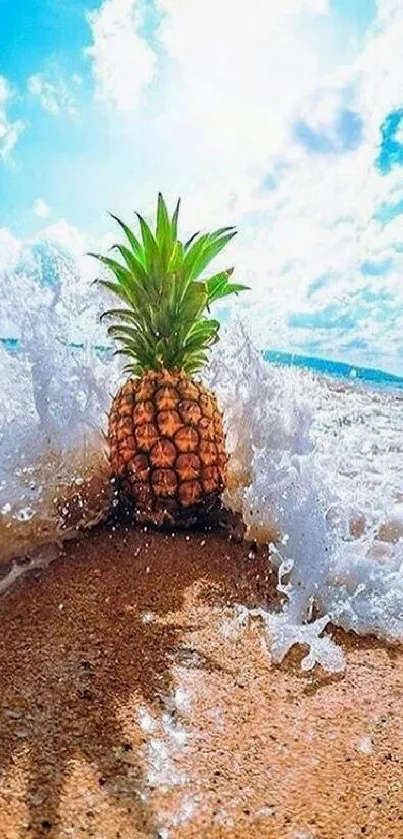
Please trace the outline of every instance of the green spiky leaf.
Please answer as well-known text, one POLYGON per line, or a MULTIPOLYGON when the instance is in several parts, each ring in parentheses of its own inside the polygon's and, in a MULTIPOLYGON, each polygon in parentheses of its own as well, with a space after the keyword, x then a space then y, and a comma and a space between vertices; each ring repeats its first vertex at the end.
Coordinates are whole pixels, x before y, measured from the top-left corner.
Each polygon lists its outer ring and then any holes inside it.
POLYGON ((133 253, 142 264, 144 260, 144 254, 143 249, 140 243, 131 229, 121 220, 115 215, 110 213, 111 217, 118 223, 123 230, 127 238, 132 249, 133 253))
POLYGON ((131 250, 122 244, 117 244, 113 246, 118 251, 125 261, 127 269, 137 281, 145 287, 147 286, 147 273, 145 268, 141 261, 137 258, 131 250))
POLYGON ((219 236, 215 235, 210 236, 208 242, 196 259, 192 271, 192 279, 196 279, 207 266, 231 240, 236 235, 236 230, 219 236))
POLYGON ((158 198, 157 219, 156 238, 163 266, 166 266, 171 256, 173 245, 175 240, 172 236, 171 224, 165 202, 161 193, 159 193, 158 198))
POLYGON ((220 297, 219 299, 230 294, 238 294, 242 291, 246 290, 250 290, 250 287, 247 286, 242 284, 228 284, 224 290, 220 293, 220 297))
POLYGON ((178 219, 180 207, 181 199, 179 198, 176 205, 175 210, 172 217, 171 224, 171 230, 172 240, 175 242, 177 239, 178 219))
POLYGON ((160 260, 157 242, 149 226, 143 217, 139 213, 135 213, 139 221, 140 225, 144 251, 146 269, 151 277, 160 266, 160 260))
POLYGON ((99 285, 116 296, 124 308, 110 308, 102 315, 112 321, 108 329, 108 336, 122 346, 116 351, 130 359, 124 370, 138 376, 147 369, 182 369, 191 376, 206 363, 210 346, 218 340, 219 321, 205 316, 212 304, 226 296, 247 289, 243 285, 229 282, 233 268, 199 279, 207 267, 235 236, 237 230, 229 225, 210 233, 196 233, 184 243, 178 239, 179 200, 171 218, 162 194, 159 192, 155 232, 141 215, 136 213, 140 230, 139 237, 118 216, 113 216, 125 234, 126 244, 119 243, 113 247, 122 261, 98 254, 92 254, 114 277, 113 281, 106 277, 98 280, 99 285))

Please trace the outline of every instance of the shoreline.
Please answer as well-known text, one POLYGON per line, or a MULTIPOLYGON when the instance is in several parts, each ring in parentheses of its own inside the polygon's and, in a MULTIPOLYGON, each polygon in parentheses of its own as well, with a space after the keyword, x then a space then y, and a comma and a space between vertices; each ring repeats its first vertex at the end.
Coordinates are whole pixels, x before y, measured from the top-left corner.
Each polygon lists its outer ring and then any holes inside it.
POLYGON ((2 628, 0 658, 3 681, 0 702, 0 814, 2 839, 85 836, 106 839, 221 837, 288 839, 350 839, 354 836, 395 839, 402 836, 403 740, 399 700, 403 687, 403 657, 401 648, 391 648, 371 637, 361 638, 338 630, 332 632, 347 654, 347 668, 343 675, 330 676, 318 668, 307 674, 299 669, 303 652, 295 647, 281 665, 271 665, 259 620, 241 628, 236 621, 237 603, 252 607, 276 602, 276 577, 268 562, 266 548, 233 541, 220 532, 163 533, 143 529, 100 527, 63 546, 59 559, 19 580, 0 601, 2 628))

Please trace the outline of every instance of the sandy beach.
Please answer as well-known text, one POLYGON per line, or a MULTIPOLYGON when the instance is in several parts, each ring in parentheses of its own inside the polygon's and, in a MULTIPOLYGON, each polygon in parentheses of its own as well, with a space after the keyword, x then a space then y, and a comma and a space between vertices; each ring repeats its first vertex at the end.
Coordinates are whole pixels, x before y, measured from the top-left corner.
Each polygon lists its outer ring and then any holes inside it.
POLYGON ((303 652, 295 649, 280 666, 271 665, 259 622, 236 628, 236 604, 258 605, 276 600, 275 585, 265 549, 233 541, 222 533, 162 534, 121 527, 116 530, 102 528, 64 546, 63 554, 48 569, 33 572, 19 582, 1 599, 0 810, 2 839, 85 836, 97 839, 133 839, 137 837, 246 837, 270 837, 274 839, 350 839, 361 836, 388 839, 403 836, 403 734, 401 716, 403 657, 400 650, 371 639, 336 633, 348 657, 345 674, 334 678, 320 670, 304 674, 299 667, 303 652))

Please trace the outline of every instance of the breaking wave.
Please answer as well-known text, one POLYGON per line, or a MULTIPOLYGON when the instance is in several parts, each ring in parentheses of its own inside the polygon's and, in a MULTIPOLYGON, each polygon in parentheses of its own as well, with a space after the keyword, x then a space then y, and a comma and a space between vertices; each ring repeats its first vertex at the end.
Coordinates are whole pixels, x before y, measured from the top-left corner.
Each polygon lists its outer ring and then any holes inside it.
MULTIPOLYGON (((323 630, 329 622, 360 633, 372 633, 393 643, 403 639, 403 402, 398 393, 365 389, 358 385, 328 380, 306 371, 266 362, 244 325, 234 322, 228 326, 206 372, 208 383, 216 390, 226 418, 231 464, 227 502, 242 513, 251 539, 270 542, 286 604, 281 612, 239 610, 236 620, 241 624, 256 615, 264 622, 272 658, 279 661, 295 641, 309 646, 303 666, 310 669, 316 662, 335 672, 343 667, 343 653, 323 630)), ((52 546, 101 520, 113 501, 103 449, 102 431, 111 396, 119 381, 120 363, 101 347, 104 336, 98 320, 105 301, 92 284, 90 267, 53 242, 42 242, 25 249, 8 249, 0 273, 0 335, 9 340, 0 342, 0 569, 0 592, 30 565, 52 559, 52 546)))

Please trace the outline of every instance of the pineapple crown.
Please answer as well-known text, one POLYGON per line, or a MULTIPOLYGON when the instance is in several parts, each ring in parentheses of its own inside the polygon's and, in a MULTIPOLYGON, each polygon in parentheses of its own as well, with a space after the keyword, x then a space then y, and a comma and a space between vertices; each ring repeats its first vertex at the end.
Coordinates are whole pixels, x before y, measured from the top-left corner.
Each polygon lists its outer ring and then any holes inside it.
POLYGON ((115 244, 112 249, 118 250, 122 262, 96 253, 90 254, 113 272, 114 280, 100 279, 95 281, 115 295, 125 307, 106 310, 102 315, 115 321, 108 327, 108 335, 119 342, 121 346, 116 352, 130 359, 124 371, 138 376, 147 370, 175 369, 194 374, 206 363, 211 345, 217 342, 220 324, 218 320, 209 317, 210 305, 230 294, 245 290, 247 286, 229 282, 234 268, 229 268, 206 278, 200 278, 207 266, 237 233, 234 227, 223 227, 212 233, 195 233, 184 245, 177 237, 180 198, 171 219, 161 192, 159 193, 155 234, 140 213, 136 213, 140 228, 140 239, 123 221, 111 214, 125 233, 127 244, 115 244))

